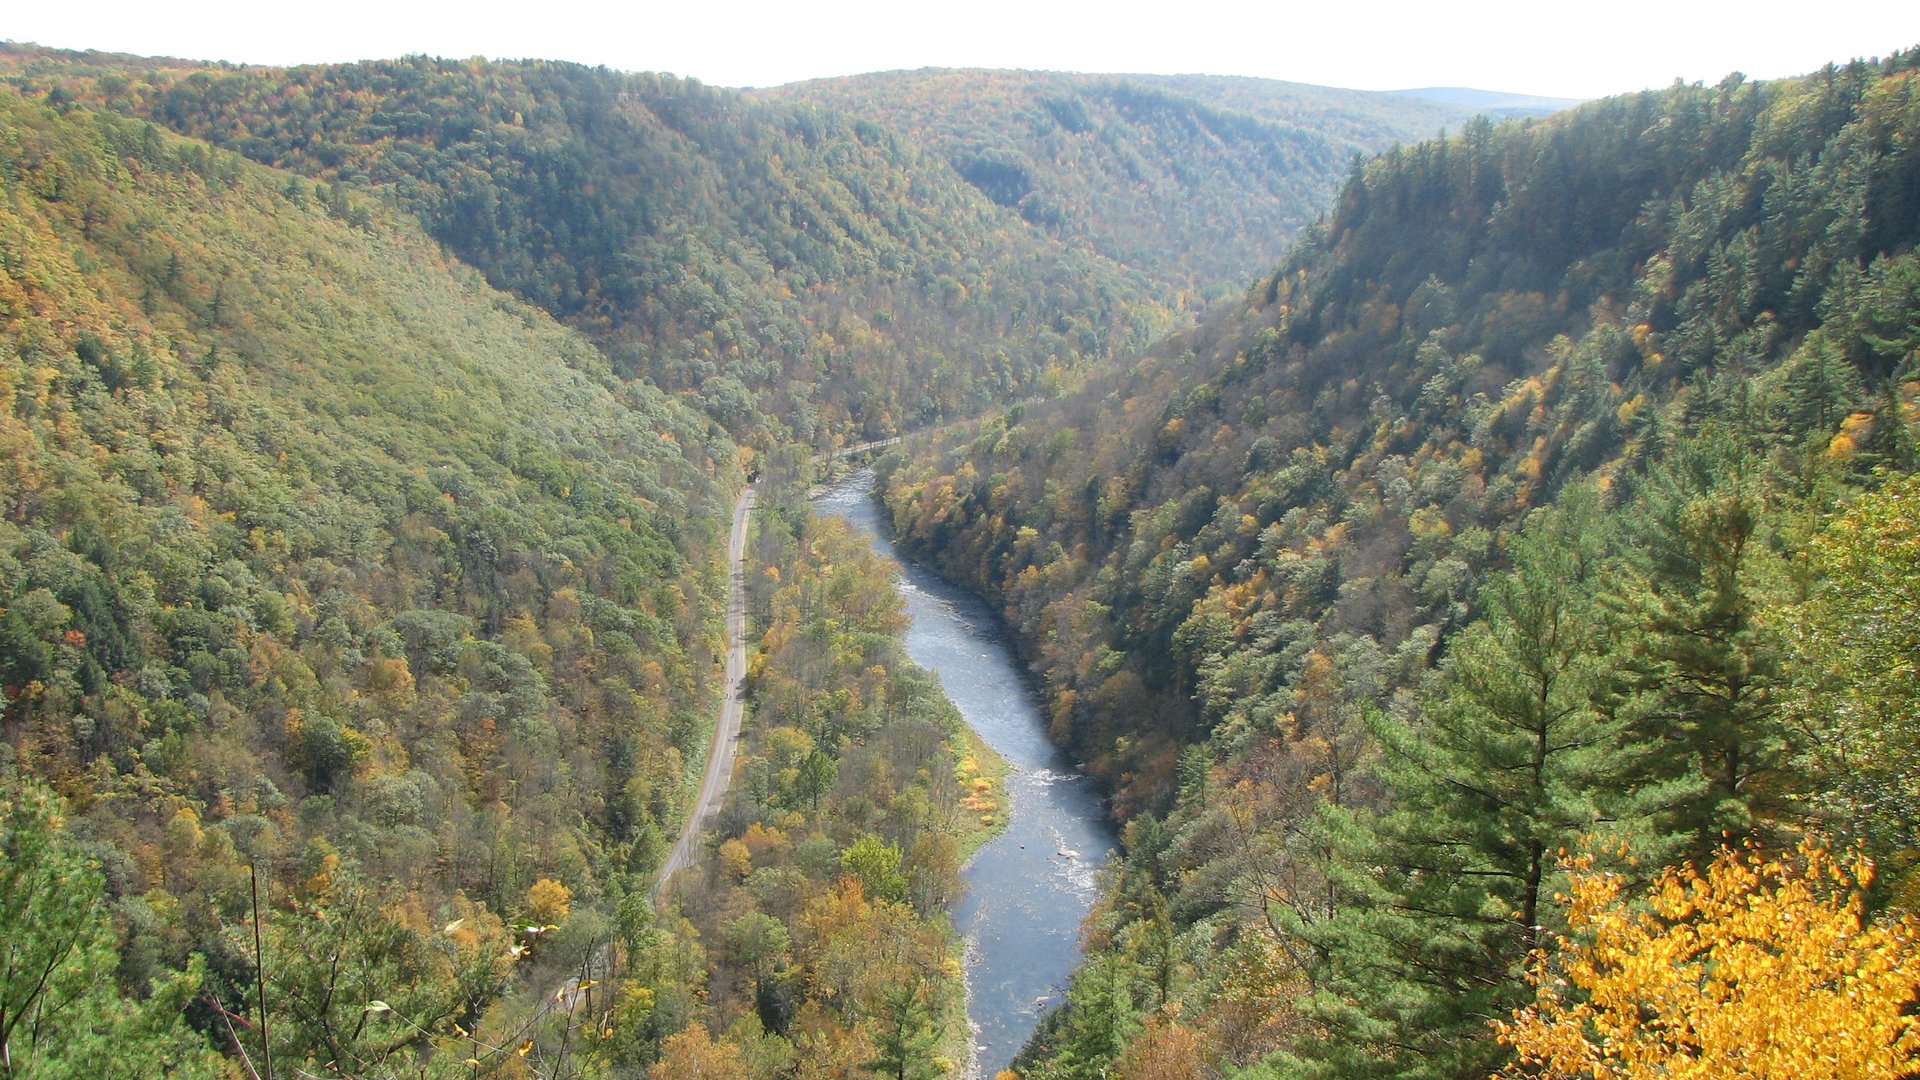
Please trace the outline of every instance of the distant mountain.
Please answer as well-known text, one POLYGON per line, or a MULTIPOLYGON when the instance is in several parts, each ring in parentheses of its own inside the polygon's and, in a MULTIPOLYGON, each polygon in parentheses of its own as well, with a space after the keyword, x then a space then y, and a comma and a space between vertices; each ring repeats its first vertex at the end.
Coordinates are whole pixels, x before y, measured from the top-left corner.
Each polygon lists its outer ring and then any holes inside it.
POLYGON ((672 77, 631 75, 561 63, 410 59, 285 70, 210 66, 0 46, 0 79, 55 104, 80 103, 140 117, 338 188, 375 190, 412 213, 456 256, 593 339, 621 373, 694 397, 737 436, 762 449, 788 436, 812 443, 847 436, 877 436, 959 415, 1142 347, 1172 325, 1181 297, 1111 259, 1022 223, 917 145, 876 124, 796 103, 755 98, 672 77))
POLYGON ((1212 106, 1245 112, 1265 120, 1308 128, 1352 144, 1354 149, 1371 155, 1397 142, 1414 142, 1432 136, 1443 127, 1456 128, 1478 112, 1471 107, 1383 92, 1354 90, 1255 77, 1192 75, 1128 75, 1121 78, 1192 97, 1212 106))
POLYGON ((1391 91, 1395 94, 1469 108, 1498 118, 1545 115, 1577 106, 1582 100, 1518 94, 1458 87, 1432 87, 1391 91))
POLYGON ((1421 99, 1252 80, 929 71, 854 77, 743 95, 685 80, 541 62, 404 60, 283 70, 0 45, 0 76, 29 94, 138 116, 334 186, 379 190, 414 214, 458 257, 590 337, 621 372, 691 396, 749 445, 883 435, 972 413, 1005 395, 1034 393, 1140 348, 1272 263, 1323 207, 1353 158, 1463 122, 1469 109, 1421 99))
POLYGON ((963 69, 923 69, 810 81, 756 92, 755 96, 805 102, 879 123, 932 150, 988 196, 1051 234, 1148 275, 1167 286, 1216 297, 1234 290, 1278 259, 1302 228, 1319 214, 1356 154, 1366 155, 1464 123, 1476 110, 1414 98, 1254 79, 1201 76, 1092 75, 963 69))

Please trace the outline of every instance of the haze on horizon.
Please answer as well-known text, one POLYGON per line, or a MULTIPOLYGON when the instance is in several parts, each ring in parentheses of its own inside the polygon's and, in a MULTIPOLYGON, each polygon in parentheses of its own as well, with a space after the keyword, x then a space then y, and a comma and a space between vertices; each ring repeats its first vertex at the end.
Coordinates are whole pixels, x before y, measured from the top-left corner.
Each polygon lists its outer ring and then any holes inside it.
POLYGON ((1370 90, 1463 86, 1545 96, 1590 98, 1683 82, 1715 82, 1733 70, 1764 79, 1803 74, 1831 61, 1884 54, 1920 42, 1920 9, 1899 0, 1835 0, 1810 21, 1805 5, 1763 0, 1738 6, 1736 17, 1719 5, 1627 0, 1598 9, 1495 0, 1450 5, 1383 0, 1356 17, 1330 5, 1237 4, 1198 8, 1137 0, 1040 4, 1015 0, 981 0, 966 11, 916 9, 875 0, 840 0, 814 5, 745 0, 715 5, 612 5, 566 0, 529 7, 495 0, 399 5, 352 0, 322 7, 196 0, 181 6, 105 0, 92 5, 23 5, 0 24, 4 39, 55 47, 286 66, 422 54, 565 60, 626 70, 670 72, 723 86, 768 86, 807 79, 922 67, 974 67, 1118 73, 1241 75, 1370 90))

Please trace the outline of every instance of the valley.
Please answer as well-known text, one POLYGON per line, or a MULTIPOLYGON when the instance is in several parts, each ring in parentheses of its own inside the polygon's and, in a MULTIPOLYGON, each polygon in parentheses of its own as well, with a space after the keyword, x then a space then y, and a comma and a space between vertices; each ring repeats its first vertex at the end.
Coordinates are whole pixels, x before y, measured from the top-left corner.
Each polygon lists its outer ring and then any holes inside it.
POLYGON ((1920 49, 1831 64, 1796 78, 1685 83, 1583 103, 1453 90, 1369 94, 1265 79, 923 68, 744 90, 555 61, 407 58, 282 68, 0 45, 0 1074, 42 1075, 1087 1080, 1649 1076, 1700 1059, 1729 1075, 1903 1075, 1920 1066, 1913 972, 1920 809, 1912 701, 1920 450, 1920 49))

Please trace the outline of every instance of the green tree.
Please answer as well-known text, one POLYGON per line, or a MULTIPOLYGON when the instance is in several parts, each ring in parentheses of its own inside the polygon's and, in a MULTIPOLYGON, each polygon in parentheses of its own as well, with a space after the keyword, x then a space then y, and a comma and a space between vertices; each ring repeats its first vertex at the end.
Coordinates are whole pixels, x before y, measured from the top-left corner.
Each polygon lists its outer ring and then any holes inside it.
POLYGON ((1890 479, 1880 490, 1863 496, 1825 528, 1812 547, 1812 567, 1817 585, 1813 595, 1789 614, 1793 691, 1784 708, 1799 739, 1799 763, 1810 775, 1818 810, 1847 841, 1862 845, 1884 868, 1879 887, 1899 893, 1910 904, 1913 855, 1920 847, 1920 703, 1913 690, 1920 666, 1920 477, 1890 479))
POLYGON ((1043 1038, 1051 1044, 1047 1060, 1023 1074, 1039 1080, 1093 1080, 1107 1075, 1129 1040, 1140 1028, 1140 1010, 1136 1002, 1135 985, 1138 973, 1132 963, 1118 956, 1102 955, 1093 958, 1074 974, 1066 1005, 1043 1038))
MULTIPOLYGON (((439 1037, 454 1035, 454 1026, 472 1027, 485 1003, 500 991, 506 974, 506 942, 492 935, 461 936, 456 923, 444 929, 420 925, 399 902, 395 890, 382 890, 345 873, 336 876, 328 895, 313 906, 274 912, 267 926, 265 964, 275 1057, 351 1074, 378 1073, 425 1054, 439 1037)), ((237 943, 250 954, 250 941, 237 943)))
POLYGON ((817 812, 821 801, 833 788, 838 776, 838 764, 832 756, 816 748, 808 753, 797 766, 795 788, 796 795, 805 801, 810 812, 817 812))
POLYGON ((1791 434, 1796 438, 1816 440, 1816 445, 1825 444, 1839 424, 1859 403, 1863 392, 1858 372, 1832 344, 1825 333, 1815 332, 1798 352, 1786 370, 1783 388, 1783 404, 1791 434))
POLYGON ((940 1037, 931 998, 933 983, 927 972, 915 970, 886 985, 871 1004, 871 1032, 877 1055, 866 1066, 879 1074, 897 1080, 936 1080, 948 1071, 933 1061, 940 1037))
POLYGON ((204 965, 196 956, 185 971, 158 981, 142 996, 127 995, 114 980, 119 959, 115 934, 105 912, 102 875, 61 831, 56 798, 38 785, 8 777, 0 781, 0 939, 0 1076, 38 1078, 137 1078, 164 1073, 188 1078, 224 1076, 218 1057, 182 1021, 182 1011, 201 985, 204 965))
POLYGON ((849 872, 860 878, 868 895, 880 899, 899 901, 905 898, 907 879, 900 869, 903 855, 898 845, 884 841, 871 833, 860 838, 841 855, 841 864, 849 872))
POLYGON ((758 911, 748 911, 725 925, 725 943, 728 960, 746 975, 763 1022, 778 1029, 785 1019, 778 1014, 777 999, 773 992, 776 980, 784 975, 790 958, 791 940, 788 930, 777 918, 758 911))
POLYGON ((1692 855, 1703 861, 1727 839, 1749 836, 1788 796, 1786 736, 1775 698, 1780 685, 1781 640, 1765 612, 1787 600, 1785 564, 1775 546, 1776 495, 1766 482, 1765 465, 1737 432, 1716 421, 1675 449, 1647 482, 1628 530, 1637 541, 1627 550, 1636 578, 1625 594, 1625 610, 1642 624, 1633 661, 1637 681, 1652 702, 1642 718, 1642 732, 1666 744, 1653 776, 1693 787, 1674 807, 1674 827, 1694 834, 1692 855))
POLYGON ((1327 1026, 1299 1070, 1306 1075, 1444 1077, 1483 1074, 1498 1066, 1502 1053, 1487 1035, 1486 1018, 1511 1010, 1524 997, 1523 962, 1540 941, 1559 850, 1594 830, 1644 812, 1624 781, 1640 752, 1628 733, 1629 702, 1612 676, 1608 652, 1612 629, 1594 601, 1603 578, 1604 536, 1598 501, 1589 488, 1568 493, 1564 507, 1538 511, 1511 544, 1512 570, 1490 580, 1481 593, 1487 617, 1461 633, 1420 718, 1408 720, 1374 714, 1371 724, 1385 751, 1381 768, 1394 802, 1382 816, 1329 808, 1324 817, 1337 839, 1334 874, 1350 901, 1330 919, 1301 929, 1321 953, 1310 1007, 1327 1026))

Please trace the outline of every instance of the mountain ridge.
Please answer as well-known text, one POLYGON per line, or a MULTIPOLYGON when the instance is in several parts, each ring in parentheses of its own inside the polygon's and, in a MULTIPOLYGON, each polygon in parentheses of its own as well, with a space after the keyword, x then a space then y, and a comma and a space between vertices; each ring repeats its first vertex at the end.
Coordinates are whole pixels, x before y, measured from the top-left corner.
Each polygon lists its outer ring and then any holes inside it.
POLYGON ((38 51, 0 51, 15 86, 130 113, 331 184, 379 191, 421 217, 431 234, 502 287, 550 311, 591 337, 621 372, 714 406, 723 424, 763 451, 787 436, 824 446, 844 437, 877 437, 979 406, 990 385, 1029 389, 1144 342, 1176 319, 1181 300, 1149 285, 1137 272, 1009 223, 995 205, 918 150, 873 125, 748 98, 691 81, 549 63, 406 60, 305 68, 72 69, 38 51))
POLYGON ((1497 117, 1532 115, 1544 115, 1578 106, 1586 100, 1452 86, 1401 89, 1388 92, 1396 94, 1485 110, 1497 117))
POLYGON ((1369 154, 1467 120, 1471 112, 1410 98, 1262 80, 1182 76, 1088 75, 1035 71, 928 68, 803 82, 756 91, 755 95, 814 104, 872 120, 923 143, 995 202, 1015 211, 1030 224, 1207 300, 1223 299, 1282 256, 1288 244, 1314 218, 1355 154, 1369 154))

